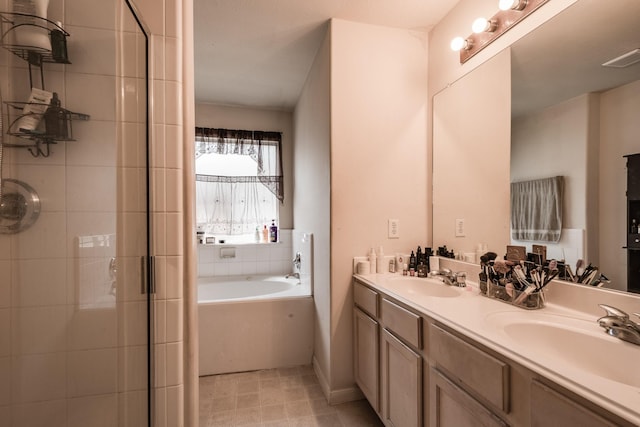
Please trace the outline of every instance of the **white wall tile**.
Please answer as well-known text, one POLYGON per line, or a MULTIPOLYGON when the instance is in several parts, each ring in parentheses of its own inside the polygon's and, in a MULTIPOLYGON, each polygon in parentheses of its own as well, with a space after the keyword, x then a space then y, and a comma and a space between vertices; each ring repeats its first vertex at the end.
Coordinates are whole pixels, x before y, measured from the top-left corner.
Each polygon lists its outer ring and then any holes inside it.
POLYGON ((167 387, 166 391, 167 393, 167 426, 174 426, 181 425, 184 418, 184 402, 182 397, 183 395, 183 385, 173 387, 167 387))
POLYGON ((14 236, 12 240, 12 251, 18 259, 27 259, 51 257, 52 254, 63 257, 66 252, 65 238, 66 222, 66 218, 64 214, 59 212, 41 212, 37 221, 29 228, 14 236))
MULTIPOLYGON (((115 164, 118 159, 117 152, 116 124, 114 122, 90 120, 85 122, 73 122, 73 136, 76 141, 71 143, 66 143, 66 155, 67 165, 80 166, 111 166, 115 164)), ((137 159, 139 155, 135 150, 137 144, 121 144, 128 149, 126 156, 133 161, 137 159)), ((129 125, 133 133, 137 132, 135 125, 129 125)))
POLYGON ((165 124, 165 110, 163 107, 165 104, 165 85, 163 81, 154 80, 152 86, 153 93, 152 93, 154 105, 156 108, 152 108, 152 124, 165 124))
POLYGON ((117 418, 118 411, 116 394, 106 394, 108 395, 89 396, 85 397, 68 399, 67 405, 68 411, 68 427, 118 427, 117 418))
MULTIPOLYGON (((152 35, 151 40, 151 48, 153 52, 152 62, 152 68, 151 72, 153 80, 161 80, 165 79, 165 37, 157 35, 152 35)), ((175 58, 173 57, 167 57, 168 58, 175 58)), ((179 62, 177 61, 170 61, 173 62, 179 62)))
POLYGON ((117 350, 114 348, 107 349, 67 352, 67 396, 72 397, 79 397, 88 395, 112 393, 117 392, 117 381, 118 363, 117 350))
POLYGON ((89 167, 81 166, 69 166, 66 168, 67 178, 67 209, 71 211, 94 212, 115 212, 116 208, 116 195, 114 189, 116 186, 116 167, 101 167, 93 166, 89 167))
POLYGON ((68 54, 73 63, 73 71, 77 73, 82 73, 114 76, 116 73, 116 61, 113 60, 116 56, 116 39, 114 31, 95 28, 72 26, 66 28, 73 36, 69 37, 68 50, 68 54))
POLYGON ((65 76, 67 97, 65 107, 73 111, 90 115, 92 120, 114 121, 116 118, 116 97, 113 96, 116 92, 116 79, 112 76, 105 76, 67 72, 65 76))
POLYGON ((170 299, 181 298, 183 294, 183 278, 184 270, 182 257, 174 256, 170 256, 166 258, 166 298, 170 299))
POLYGON ((60 399, 66 398, 66 359, 67 357, 65 353, 49 353, 43 354, 20 356, 14 356, 12 359, 12 367, 11 371, 12 377, 12 399, 14 403, 21 403, 60 399))
MULTIPOLYGON (((165 79, 171 81, 182 82, 182 69, 180 61, 170 60, 165 62, 165 79)), ((179 39, 171 37, 165 37, 165 46, 166 58, 180 58, 182 55, 182 46, 179 39)))
POLYGON ((131 390, 144 390, 147 385, 147 345, 143 346, 133 346, 125 348, 120 348, 118 352, 118 377, 119 385, 118 390, 124 391, 131 390))
POLYGON ((67 427, 66 400, 51 401, 32 403, 13 406, 12 420, 13 426, 28 427, 67 427))
MULTIPOLYGON (((139 142, 145 140, 144 134, 146 131, 144 127, 137 123, 121 123, 116 128, 116 132, 117 136, 116 140, 118 156, 118 165, 122 167, 138 167, 145 164, 146 160, 146 149, 145 144, 139 142)), ((112 123, 107 121, 104 124, 112 123)))
POLYGON ((166 165, 166 132, 164 124, 153 124, 152 127, 152 131, 153 143, 150 148, 150 154, 151 164, 152 168, 164 168, 166 165))
POLYGON ((183 254, 183 213, 167 213, 166 216, 167 220, 166 239, 166 255, 174 256, 183 254))
POLYGON ((182 125, 182 98, 181 94, 182 86, 180 83, 173 81, 165 81, 165 119, 164 123, 174 125, 182 125))
POLYGON ((118 413, 119 419, 118 426, 143 426, 147 425, 147 414, 146 407, 147 398, 146 391, 128 391, 130 392, 118 393, 119 402, 118 405, 120 412, 118 413))
POLYGON ((146 345, 146 301, 136 301, 134 302, 125 302, 119 306, 119 328, 121 329, 118 336, 119 342, 117 344, 127 346, 146 345))
POLYGON ((182 13, 181 2, 174 0, 165 0, 166 20, 165 31, 167 37, 182 37, 182 13))
MULTIPOLYGON (((0 357, 0 407, 5 405, 9 405, 11 401, 11 362, 9 357, 0 357)), ((2 416, 0 416, 0 420, 2 420, 2 416)))
POLYGON ((0 310, 0 358, 9 356, 11 353, 11 308, 4 308, 0 310))
POLYGON ((166 317, 166 300, 156 300, 154 303, 154 343, 166 343, 166 324, 167 326, 166 317))
POLYGON ((167 300, 166 305, 166 342, 173 342, 182 341, 183 337, 183 303, 182 299, 177 299, 173 300, 167 300))
POLYGON ((12 353, 16 355, 65 351, 66 345, 68 319, 66 306, 52 306, 50 307, 34 307, 16 308, 12 309, 11 323, 12 353))
POLYGON ((165 169, 166 185, 166 208, 167 212, 179 212, 183 204, 183 187, 182 171, 175 169, 165 169))
POLYGON ((158 344, 157 342, 154 346, 154 373, 155 387, 166 387, 166 343, 158 344))
POLYGON ((67 306, 69 322, 68 326, 67 343, 68 350, 80 350, 95 349, 115 347, 117 344, 117 325, 118 327, 117 313, 115 308, 94 309, 80 309, 76 306, 67 306))
MULTIPOLYGON (((113 234, 116 232, 116 212, 109 213, 101 212, 68 212, 67 215, 67 256, 72 257, 82 256, 82 252, 79 247, 79 243, 78 238, 85 236, 106 235, 113 234)), ((126 242, 125 238, 120 238, 116 240, 117 246, 126 242)))
POLYGON ((166 160, 166 167, 170 168, 179 169, 183 168, 182 132, 183 128, 177 125, 166 125, 165 127, 166 136, 165 140, 166 160))
POLYGON ((166 177, 164 169, 156 168, 152 168, 151 173, 152 180, 151 181, 151 188, 152 194, 151 198, 152 206, 152 210, 155 212, 166 212, 166 177))
POLYGON ((167 343, 166 350, 166 367, 167 365, 166 381, 168 386, 182 384, 183 380, 183 352, 182 350, 183 346, 182 342, 177 342, 175 343, 167 343))
POLYGON ((11 295, 12 269, 12 265, 11 261, 7 260, 0 260, 0 270, 3 274, 0 274, 0 308, 9 308, 11 301, 11 295))
MULTIPOLYGON (((87 7, 86 0, 65 0, 65 24, 89 27, 111 29, 115 28, 114 24, 116 21, 115 2, 100 2, 92 3, 91 7, 87 7)), ((72 44, 72 36, 68 42, 72 44)))
MULTIPOLYGON (((15 262, 12 277, 12 286, 11 299, 13 307, 21 307, 51 305, 61 305, 66 304, 67 274, 67 270, 66 262, 61 259, 42 258, 38 259, 20 260, 15 262)), ((0 284, 3 280, 4 279, 0 279, 0 284)))

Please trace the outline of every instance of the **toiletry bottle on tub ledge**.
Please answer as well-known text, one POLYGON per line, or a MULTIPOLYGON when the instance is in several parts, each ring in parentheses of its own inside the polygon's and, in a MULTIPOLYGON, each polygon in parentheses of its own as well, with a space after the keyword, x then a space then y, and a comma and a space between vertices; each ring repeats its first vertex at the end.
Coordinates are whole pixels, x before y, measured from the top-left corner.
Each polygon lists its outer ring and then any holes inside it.
POLYGON ((278 229, 276 223, 275 225, 275 220, 272 220, 272 223, 270 228, 269 231, 270 242, 275 243, 278 241, 278 229))

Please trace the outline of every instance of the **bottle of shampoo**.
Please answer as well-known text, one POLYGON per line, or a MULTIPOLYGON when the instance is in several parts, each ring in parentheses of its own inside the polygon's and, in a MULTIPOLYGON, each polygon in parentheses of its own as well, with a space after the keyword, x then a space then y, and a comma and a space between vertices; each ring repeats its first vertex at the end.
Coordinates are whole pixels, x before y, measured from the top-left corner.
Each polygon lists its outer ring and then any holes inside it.
POLYGON ((53 96, 51 92, 36 88, 32 88, 30 98, 23 108, 22 114, 16 122, 15 126, 19 131, 26 132, 30 132, 35 131, 47 109, 51 102, 53 96))
POLYGON ((278 240, 278 229, 275 223, 275 220, 272 220, 272 223, 270 228, 269 231, 270 242, 272 243, 276 243, 278 240))
POLYGON ((15 36, 15 44, 31 50, 37 51, 42 50, 47 52, 51 50, 51 46, 46 21, 37 18, 47 18, 47 12, 49 0, 13 0, 13 11, 24 15, 17 15, 16 21, 15 36))
POLYGON ((264 225, 262 232, 262 242, 264 243, 268 243, 269 241, 269 231, 267 227, 267 225, 264 225))
POLYGON ((63 139, 63 140, 68 138, 68 127, 67 116, 65 110, 61 108, 61 103, 56 92, 54 92, 49 106, 44 115, 46 134, 52 138, 63 139))

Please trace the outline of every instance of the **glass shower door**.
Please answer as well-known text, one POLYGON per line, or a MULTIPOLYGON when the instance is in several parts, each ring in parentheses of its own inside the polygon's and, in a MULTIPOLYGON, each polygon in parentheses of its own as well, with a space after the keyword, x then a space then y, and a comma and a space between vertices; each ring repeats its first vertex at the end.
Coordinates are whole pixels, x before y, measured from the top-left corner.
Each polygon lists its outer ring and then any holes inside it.
POLYGON ((0 427, 150 426, 151 297, 149 290, 149 233, 147 36, 126 0, 78 2, 49 1, 46 32, 61 31, 66 37, 69 64, 51 57, 45 52, 22 47, 7 27, 14 17, 12 10, 2 11, 3 38, 0 53, 0 89, 2 97, 2 148, 0 158, 0 412, 0 427), (68 127, 65 136, 54 130, 44 116, 36 117, 39 123, 32 133, 10 128, 24 111, 10 105, 24 105, 34 88, 58 94, 68 127), (24 58, 15 52, 30 52, 24 58), (96 10, 87 15, 87 8, 96 10))

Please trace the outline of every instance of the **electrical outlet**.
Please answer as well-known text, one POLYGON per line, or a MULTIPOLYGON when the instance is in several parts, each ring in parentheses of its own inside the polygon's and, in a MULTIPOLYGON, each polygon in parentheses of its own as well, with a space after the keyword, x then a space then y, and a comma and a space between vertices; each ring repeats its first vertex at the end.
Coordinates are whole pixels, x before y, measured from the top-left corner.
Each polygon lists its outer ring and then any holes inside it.
POLYGON ((455 237, 464 237, 465 235, 465 220, 463 219, 456 219, 455 222, 455 237))
POLYGON ((388 222, 388 238, 392 239, 396 239, 399 238, 399 220, 397 219, 389 219, 388 222))

